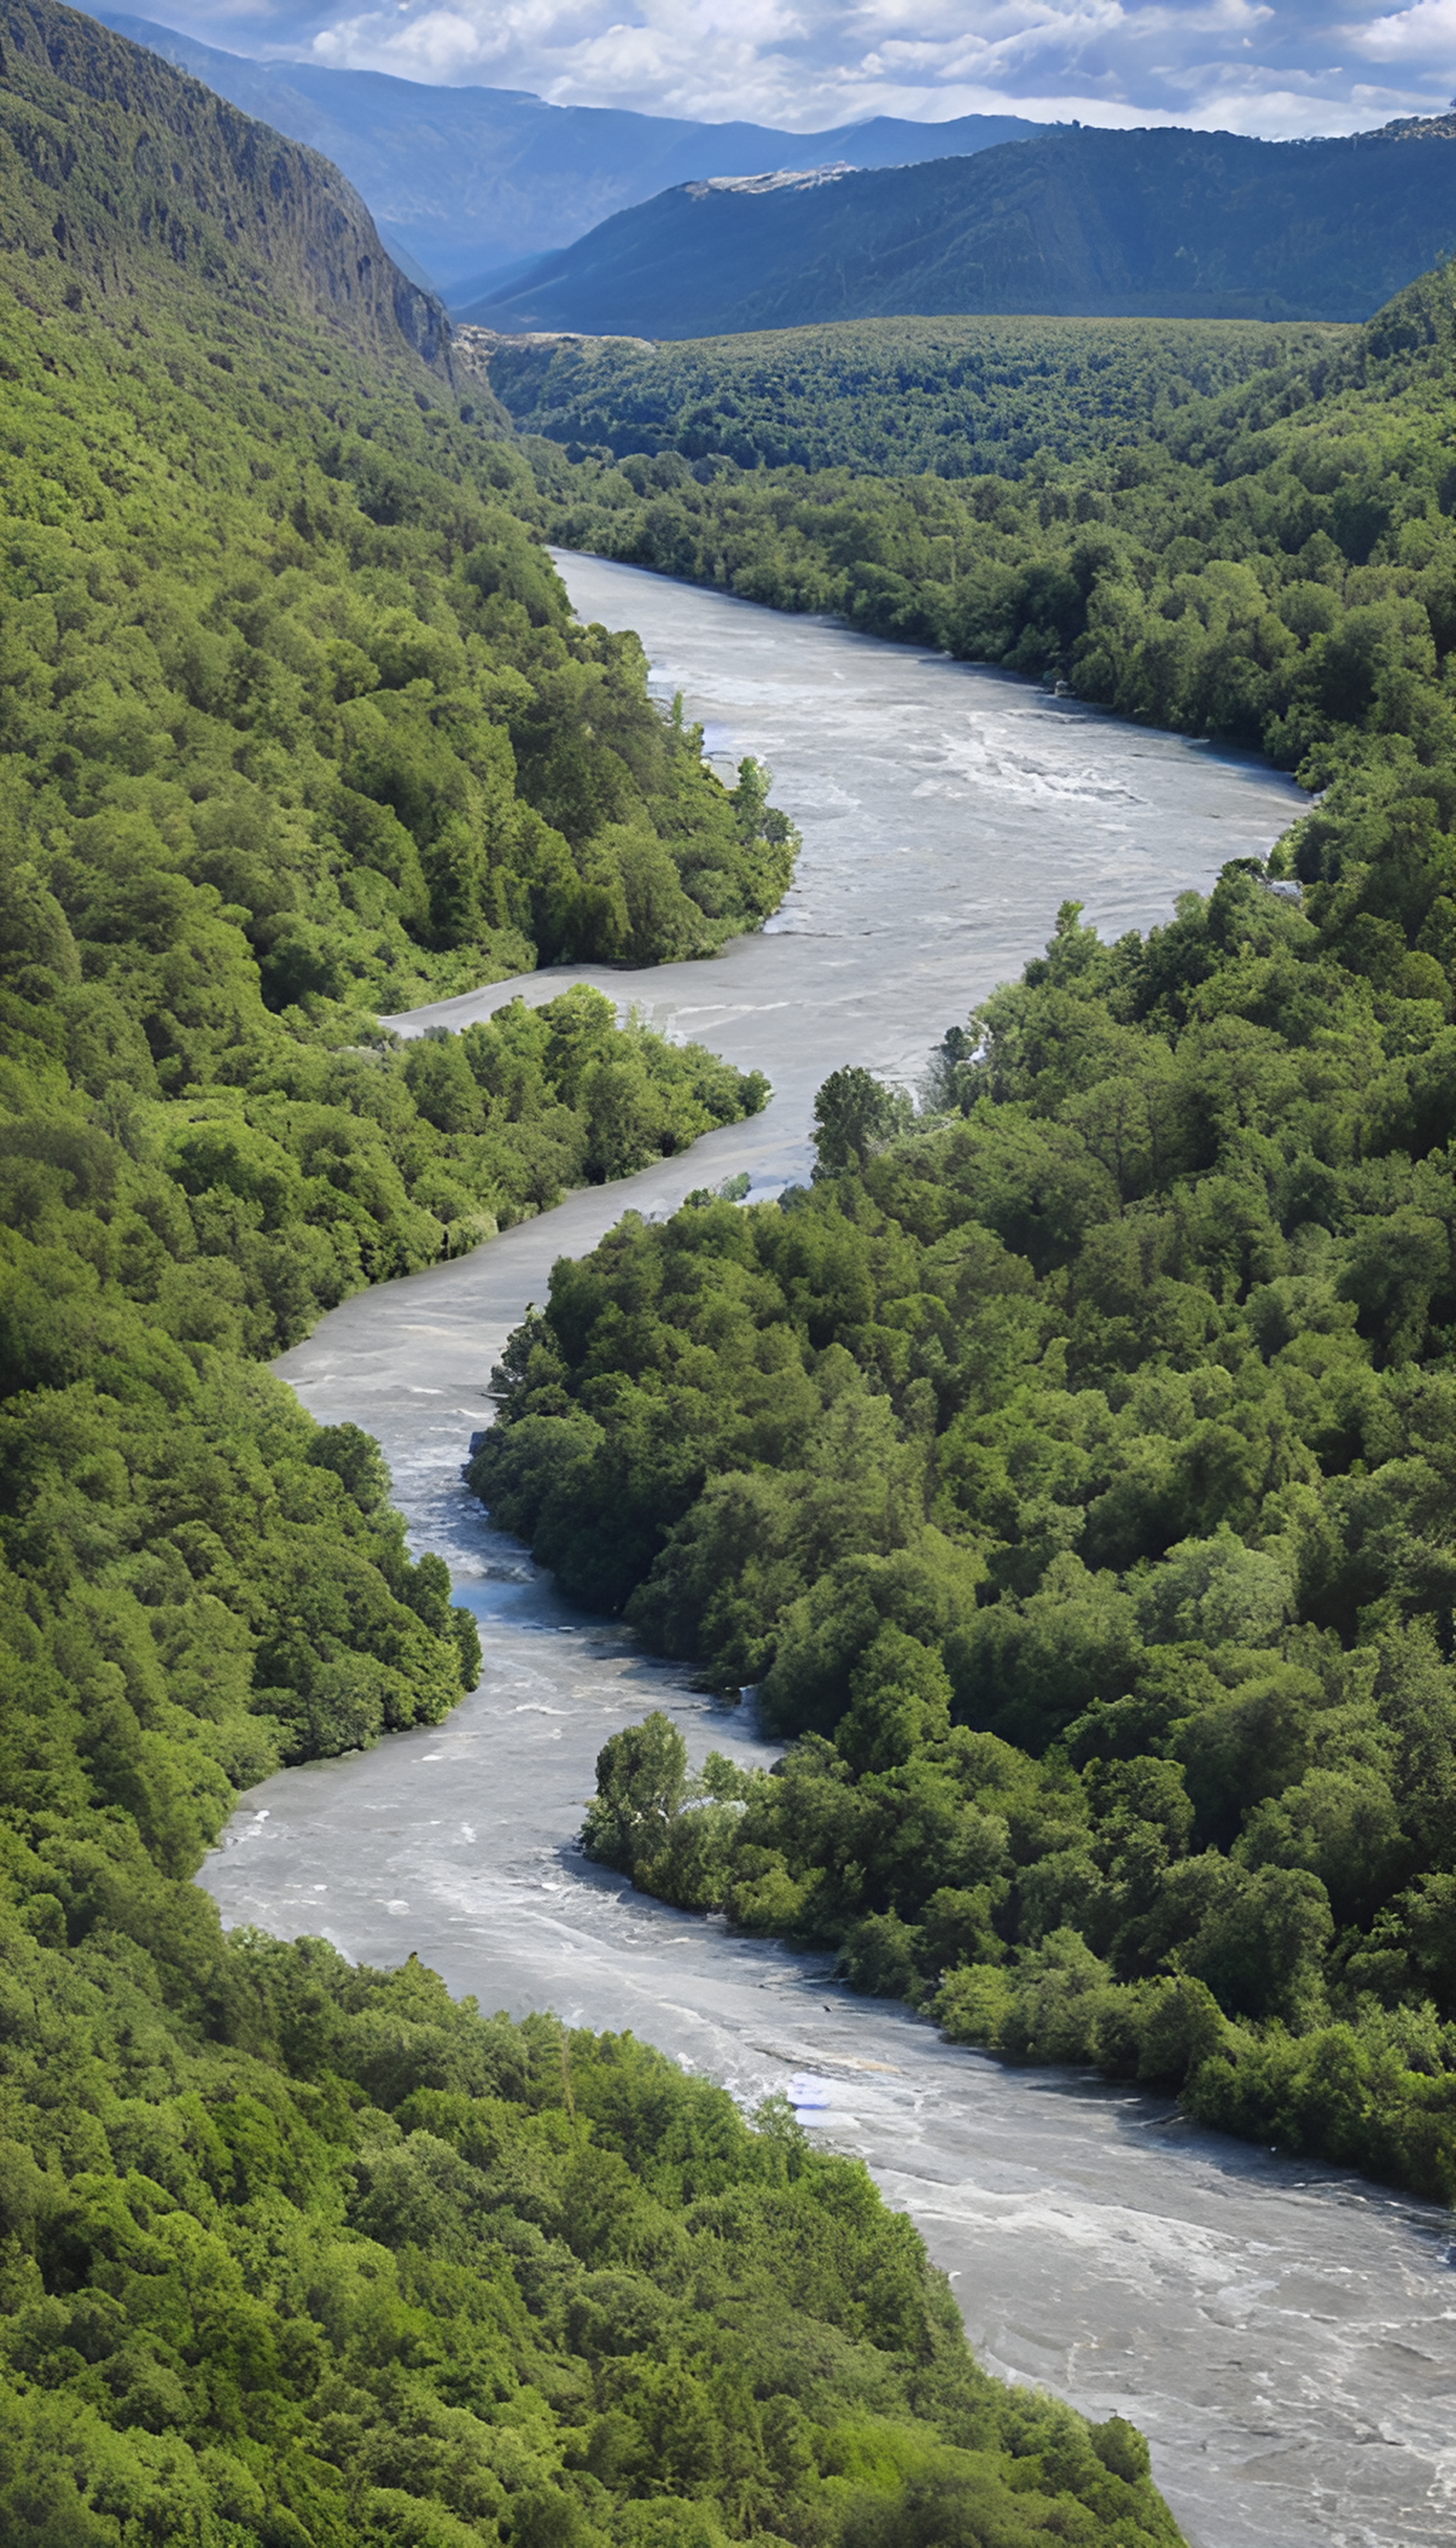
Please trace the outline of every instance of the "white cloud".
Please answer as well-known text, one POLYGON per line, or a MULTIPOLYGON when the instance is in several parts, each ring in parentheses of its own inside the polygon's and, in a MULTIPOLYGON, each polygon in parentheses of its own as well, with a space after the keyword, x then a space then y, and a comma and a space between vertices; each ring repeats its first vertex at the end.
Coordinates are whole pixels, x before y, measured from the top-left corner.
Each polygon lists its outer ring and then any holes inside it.
POLYGON ((557 102, 613 104, 715 121, 742 118, 804 132, 880 113, 937 121, 967 113, 1016 113, 1037 120, 1218 126, 1273 136, 1360 130, 1394 116, 1441 109, 1456 82, 1456 0, 1426 0, 1352 24, 1316 0, 388 0, 343 14, 316 0, 176 0, 168 16, 202 38, 239 49, 386 71, 424 82, 524 87, 557 102))
POLYGON ((1350 41, 1375 56, 1423 58, 1443 54, 1456 75, 1456 0, 1415 0, 1415 6, 1378 18, 1349 32, 1350 41))
POLYGON ((333 65, 382 69, 410 78, 528 87, 556 102, 622 104, 694 117, 782 121, 785 104, 796 95, 834 100, 836 73, 805 75, 784 49, 802 40, 795 15, 771 0, 650 0, 626 18, 592 5, 542 6, 539 0, 518 0, 515 6, 413 7, 406 5, 337 21, 316 33, 309 50, 313 58, 333 65))

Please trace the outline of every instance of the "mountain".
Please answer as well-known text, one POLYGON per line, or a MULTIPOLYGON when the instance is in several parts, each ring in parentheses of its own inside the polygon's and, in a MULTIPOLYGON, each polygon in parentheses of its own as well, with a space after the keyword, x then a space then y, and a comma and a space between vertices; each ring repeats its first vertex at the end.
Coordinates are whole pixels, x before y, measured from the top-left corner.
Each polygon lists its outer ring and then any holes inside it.
POLYGON ((75 11, 16 0, 1 13, 6 152, 0 171, 0 251, 65 267, 78 297, 82 275, 104 299, 151 292, 158 284, 178 302, 199 291, 211 308, 233 302, 255 317, 272 302, 290 315, 324 321, 358 351, 396 365, 404 359, 430 372, 440 397, 451 389, 449 330, 441 305, 394 266, 358 194, 329 162, 240 114, 231 105, 75 11))
POLYGON ((1456 245, 1456 117, 1340 139, 1283 143, 1182 131, 1060 130, 966 156, 871 171, 830 167, 773 182, 709 179, 675 188, 615 217, 515 282, 456 313, 462 318, 508 332, 557 330, 688 337, 883 315, 993 313, 1103 316, 1360 319, 1456 245))
POLYGON ((465 301, 502 284, 502 271, 571 241, 619 210, 686 180, 786 167, 805 169, 838 159, 864 169, 978 150, 1047 129, 1012 116, 968 116, 950 124, 922 125, 886 118, 804 136, 740 122, 714 125, 608 109, 553 106, 526 92, 479 87, 449 88, 291 61, 253 61, 209 46, 145 19, 102 10, 103 22, 168 59, 249 113, 331 157, 365 196, 393 250, 465 301))

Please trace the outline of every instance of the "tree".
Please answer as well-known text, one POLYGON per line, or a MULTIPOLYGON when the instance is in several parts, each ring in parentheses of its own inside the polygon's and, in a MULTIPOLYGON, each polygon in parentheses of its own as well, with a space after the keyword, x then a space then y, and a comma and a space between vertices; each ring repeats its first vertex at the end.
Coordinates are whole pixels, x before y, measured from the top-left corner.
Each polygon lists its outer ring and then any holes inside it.
POLYGON ((888 1142, 906 1130, 914 1114, 910 1097, 883 1084, 861 1066, 849 1066, 831 1074, 818 1091, 814 1104, 816 1163, 815 1178, 827 1177, 864 1165, 874 1149, 888 1142))
POLYGON ((626 1873, 657 1852, 683 1800, 687 1775, 687 1757, 684 1739, 663 1711, 654 1711, 639 1725, 612 1736, 596 1758, 597 1795, 591 1808, 584 1836, 589 1854, 626 1873))

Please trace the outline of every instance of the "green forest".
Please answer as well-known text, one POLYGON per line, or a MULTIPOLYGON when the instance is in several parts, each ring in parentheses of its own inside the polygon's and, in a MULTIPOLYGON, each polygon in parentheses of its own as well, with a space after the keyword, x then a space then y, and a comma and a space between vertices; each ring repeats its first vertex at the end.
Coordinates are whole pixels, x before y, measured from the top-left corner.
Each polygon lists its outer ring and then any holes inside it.
POLYGON ((1147 439, 1183 408, 1267 373, 1335 354, 1352 331, 1330 325, 1232 320, 984 318, 886 318, 648 345, 628 337, 483 338, 488 383, 524 436, 547 436, 579 464, 677 454, 689 469, 626 473, 637 495, 713 482, 725 467, 964 479, 995 474, 1008 478, 1147 439))
MULTIPOLYGON (((663 719, 648 697, 636 640, 575 627, 560 580, 519 515, 531 479, 487 392, 487 413, 399 334, 383 348, 260 287, 226 224, 248 221, 247 177, 181 241, 157 229, 140 121, 37 68, 0 90, 1 498, 7 510, 4 751, 24 842, 45 865, 61 836, 84 849, 102 823, 133 869, 164 876, 185 928, 228 929, 274 1012, 389 1011, 553 960, 654 960, 706 953, 774 908, 788 877, 791 836, 756 795, 737 803, 704 767, 693 733, 663 719), (141 174, 121 203, 102 174, 121 151, 141 174)), ((301 258, 338 224, 304 204, 301 258)), ((259 131, 199 89, 223 136, 259 131)), ((343 182, 309 154, 277 142, 283 163, 343 182)), ((160 91, 166 67, 131 50, 160 91)))
POLYGON ((1456 1673, 1454 1658, 1456 734, 1450 279, 1444 273, 1410 287, 1346 349, 1183 408, 1155 441, 1008 485, 720 470, 704 484, 663 460, 598 473, 590 537, 680 571, 1014 667, 1066 673, 1082 696, 1184 730, 1260 743, 1321 794, 1268 863, 1237 862, 1149 935, 1104 946, 1069 904, 1047 953, 944 1039, 920 1111, 853 1070, 820 1091, 815 1183, 768 1207, 684 1211, 665 1229, 624 1222, 511 1340, 500 1426, 475 1459, 477 1489, 580 1598, 619 1612, 723 1691, 756 1684, 764 1722, 790 1746, 774 1774, 747 1779, 719 1758, 693 1781, 666 1719, 622 1732, 602 1752, 588 1846, 667 1899, 824 1948, 859 1988, 907 1996, 957 2041, 1174 2085, 1197 2118, 1450 2199, 1456 2187, 1456 1673))
POLYGON ((1138 2433, 986 2377, 913 2230, 773 2100, 755 2116, 634 2042, 485 2015, 421 1968, 356 1969, 320 1942, 228 1935, 192 1877, 243 1786, 446 1715, 483 1664, 441 1560, 410 1550, 378 1447, 351 1424, 318 1427, 264 1363, 360 1285, 419 1269, 763 1106, 764 1080, 658 1038, 585 985, 404 1043, 393 1014, 537 965, 705 958, 780 901, 796 846, 756 763, 722 787, 690 723, 654 705, 636 640, 575 624, 545 535, 1069 682, 1121 712, 1261 745, 1324 794, 1265 875, 1238 869, 1144 943, 1103 947, 1069 909, 1046 957, 944 1041, 921 1113, 854 1072, 821 1092, 814 1185, 747 1211, 701 1189, 665 1228, 627 1220, 512 1340, 476 1485, 564 1580, 725 1691, 752 1683, 788 1751, 774 1777, 689 1765, 660 1719, 607 1742, 588 1844, 663 1898, 835 1950, 857 1987, 909 1996, 958 2041, 1177 2084, 1191 2113, 1447 2194, 1456 2182, 1456 1935, 1450 1487, 1453 811, 1448 288, 1416 286, 1366 331, 1142 329, 980 329, 797 342, 791 375, 680 356, 655 448, 630 457, 635 373, 549 380, 567 441, 520 437, 331 168, 52 0, 0 0, 0 2532, 56 2548, 994 2548, 1177 2541, 1138 2433), (832 395, 862 398, 862 438, 778 449, 832 395))
POLYGON ((728 792, 702 768, 696 737, 651 707, 634 643, 578 629, 527 523, 532 482, 493 416, 459 409, 430 322, 332 172, 70 12, 12 0, 0 12, 4 658, 0 1162, 6 1201, 0 1335, 0 2534, 46 2548, 697 2548, 754 2537, 804 2548, 1177 2541, 1135 2431, 997 2385, 971 2361, 948 2288, 859 2166, 809 2148, 781 2107, 746 2122, 725 2095, 633 2043, 484 2017, 414 1963, 391 1975, 351 1967, 323 1944, 227 1936, 192 1875, 238 1791, 274 1768, 440 1718, 478 1679, 481 1648, 438 1557, 410 1555, 377 1447, 353 1426, 318 1427, 261 1362, 356 1285, 436 1261, 586 1179, 611 1177, 764 1102, 764 1082, 651 1036, 584 987, 402 1046, 377 1012, 559 956, 702 953, 777 900, 794 846, 752 765, 728 792))
MULTIPOLYGON (((1039 457, 1014 479, 992 472, 956 480, 858 467, 742 469, 728 456, 691 464, 679 452, 574 465, 546 439, 528 444, 561 542, 703 583, 778 608, 835 612, 853 627, 1030 675, 1063 677, 1078 696, 1127 717, 1262 750, 1315 789, 1354 767, 1368 785, 1394 785, 1403 754, 1416 771, 1452 756, 1443 669, 1456 631, 1456 541, 1451 518, 1452 271, 1444 268, 1410 285, 1363 329, 1336 332, 1214 395, 1183 398, 1146 430, 1105 440, 1092 380, 1046 392, 1069 427, 1085 402, 1092 449, 1064 463, 1039 457)), ((911 403, 903 469, 915 467, 920 449, 911 403)))

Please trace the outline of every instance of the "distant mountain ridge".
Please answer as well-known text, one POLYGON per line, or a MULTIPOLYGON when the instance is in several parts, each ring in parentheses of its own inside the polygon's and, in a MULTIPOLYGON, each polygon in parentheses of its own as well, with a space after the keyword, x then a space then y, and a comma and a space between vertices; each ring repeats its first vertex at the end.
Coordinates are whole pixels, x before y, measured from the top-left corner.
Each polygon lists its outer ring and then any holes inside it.
POLYGON ((885 118, 803 136, 746 123, 707 124, 612 109, 552 106, 528 92, 483 87, 448 88, 308 63, 251 60, 206 46, 147 19, 107 9, 97 13, 105 24, 176 64, 242 109, 333 159, 366 199, 394 254, 402 254, 456 300, 475 298, 503 270, 568 243, 622 209, 683 181, 844 161, 862 169, 974 151, 1050 129, 1013 116, 969 116, 942 126, 885 118))
POLYGON ((1109 131, 1067 128, 966 156, 874 170, 822 168, 751 187, 691 183, 617 215, 571 247, 468 307, 452 297, 457 318, 507 332, 558 330, 682 338, 882 316, 991 314, 1362 320, 1411 279, 1456 249, 1456 118, 1446 117, 1339 139, 1282 143, 1179 130, 1109 131))

